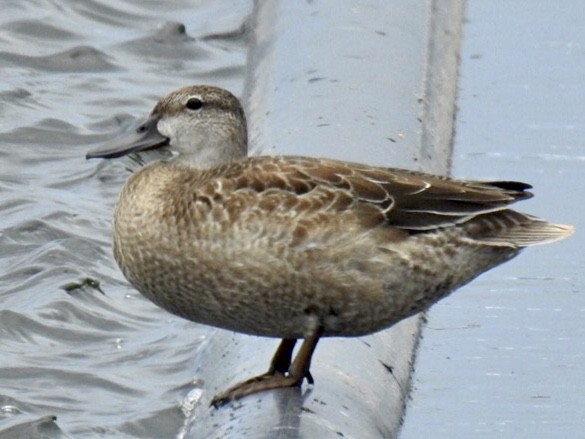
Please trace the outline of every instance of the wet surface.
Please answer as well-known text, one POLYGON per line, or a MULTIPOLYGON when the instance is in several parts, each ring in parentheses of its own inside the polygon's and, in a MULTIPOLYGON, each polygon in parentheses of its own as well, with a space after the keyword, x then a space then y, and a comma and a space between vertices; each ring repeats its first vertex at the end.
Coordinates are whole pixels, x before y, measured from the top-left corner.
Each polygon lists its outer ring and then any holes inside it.
POLYGON ((424 332, 402 438, 484 438, 507 437, 522 438, 581 437, 585 428, 585 345, 582 341, 585 337, 585 287, 582 273, 585 262, 583 253, 585 220, 581 199, 585 186, 585 120, 582 109, 585 96, 585 33, 580 17, 585 13, 584 4, 572 2, 530 4, 530 8, 515 2, 469 0, 464 30, 457 132, 455 141, 453 174, 467 178, 515 179, 533 184, 535 197, 518 208, 553 221, 575 225, 576 234, 562 242, 527 249, 514 260, 485 274, 435 306, 429 313, 429 322, 424 332))
POLYGON ((215 83, 241 94, 248 44, 242 28, 252 8, 252 1, 104 1, 76 0, 57 2, 8 0, 3 2, 0 28, 0 258, 0 438, 25 437, 136 437, 147 438, 176 437, 186 419, 180 407, 186 394, 194 387, 193 367, 198 346, 205 342, 207 329, 173 317, 155 307, 130 288, 115 265, 111 254, 110 231, 113 204, 132 162, 85 162, 86 151, 112 136, 136 119, 144 117, 160 94, 189 83, 215 83))

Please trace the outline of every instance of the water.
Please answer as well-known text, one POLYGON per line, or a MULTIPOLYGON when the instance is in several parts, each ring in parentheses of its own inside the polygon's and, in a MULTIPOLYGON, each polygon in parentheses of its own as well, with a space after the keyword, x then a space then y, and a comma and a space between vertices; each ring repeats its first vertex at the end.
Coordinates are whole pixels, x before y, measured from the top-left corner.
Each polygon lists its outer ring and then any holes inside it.
POLYGON ((192 374, 197 347, 206 340, 207 329, 170 316, 130 289, 112 259, 110 238, 112 210, 119 188, 128 175, 129 162, 85 162, 84 153, 137 118, 145 116, 157 98, 175 88, 192 83, 216 83, 240 94, 243 84, 247 46, 244 24, 252 8, 252 1, 181 0, 170 2, 135 0, 118 1, 68 0, 39 1, 3 0, 0 29, 0 249, 0 437, 126 437, 156 438, 176 436, 185 419, 180 407, 186 394, 195 387, 192 374))

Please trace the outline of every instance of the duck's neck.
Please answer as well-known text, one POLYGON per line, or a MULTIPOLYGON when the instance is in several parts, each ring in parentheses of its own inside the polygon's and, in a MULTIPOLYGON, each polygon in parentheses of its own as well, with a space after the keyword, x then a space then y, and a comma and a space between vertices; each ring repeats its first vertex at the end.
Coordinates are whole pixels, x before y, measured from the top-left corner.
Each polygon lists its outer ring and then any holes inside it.
POLYGON ((199 145, 195 148, 191 147, 187 153, 179 150, 178 154, 172 160, 176 162, 197 169, 209 169, 244 159, 247 155, 247 144, 226 144, 226 142, 208 142, 204 145, 199 145))

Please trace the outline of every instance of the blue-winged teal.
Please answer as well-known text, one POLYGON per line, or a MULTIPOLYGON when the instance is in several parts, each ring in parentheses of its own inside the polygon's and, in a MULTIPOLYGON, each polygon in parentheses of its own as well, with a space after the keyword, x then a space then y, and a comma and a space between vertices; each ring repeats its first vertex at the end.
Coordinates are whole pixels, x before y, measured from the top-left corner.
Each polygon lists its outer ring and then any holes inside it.
POLYGON ((215 405, 261 390, 300 385, 305 377, 311 382, 310 359, 320 336, 358 336, 382 330, 426 308, 483 272, 515 256, 523 247, 561 239, 572 233, 571 226, 557 225, 508 209, 509 204, 531 197, 528 184, 508 181, 485 182, 461 181, 422 173, 326 159, 303 157, 247 157, 247 134, 245 116, 239 101, 229 92, 212 86, 191 86, 176 91, 161 99, 145 122, 128 135, 87 154, 87 158, 111 158, 152 148, 171 147, 174 158, 149 164, 133 174, 125 184, 116 206, 114 222, 114 255, 120 267, 131 284, 153 302, 172 313, 193 321, 247 334, 283 338, 267 373, 237 385, 214 398, 215 405), (292 363, 292 353, 297 338, 305 340, 292 363))

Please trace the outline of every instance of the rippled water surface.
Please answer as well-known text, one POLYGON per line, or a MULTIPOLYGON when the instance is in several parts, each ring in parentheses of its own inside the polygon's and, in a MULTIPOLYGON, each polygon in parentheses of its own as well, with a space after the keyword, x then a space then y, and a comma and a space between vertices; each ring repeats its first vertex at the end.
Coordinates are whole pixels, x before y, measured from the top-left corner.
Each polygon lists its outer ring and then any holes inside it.
POLYGON ((129 288, 112 259, 110 236, 113 203, 123 181, 127 178, 129 162, 85 162, 85 152, 149 111, 156 98, 177 87, 193 83, 215 83, 241 93, 247 48, 245 24, 252 7, 251 1, 181 0, 166 2, 147 0, 3 0, 0 22, 0 347, 0 437, 27 437, 133 437, 175 437, 184 421, 180 403, 192 384, 196 347, 205 342, 206 330, 167 315, 129 288))

